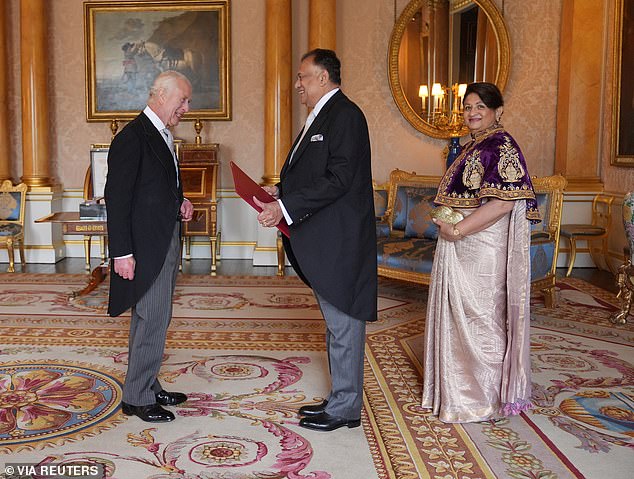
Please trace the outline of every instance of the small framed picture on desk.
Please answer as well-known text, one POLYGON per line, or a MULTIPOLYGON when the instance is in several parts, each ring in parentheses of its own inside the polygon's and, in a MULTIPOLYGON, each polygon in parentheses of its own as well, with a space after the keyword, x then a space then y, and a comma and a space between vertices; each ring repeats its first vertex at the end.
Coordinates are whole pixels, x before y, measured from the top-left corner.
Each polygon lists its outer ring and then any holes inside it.
POLYGON ((108 169, 108 164, 107 162, 109 146, 108 144, 92 144, 90 152, 90 184, 85 190, 84 195, 86 200, 98 198, 102 198, 104 195, 106 181, 108 169))

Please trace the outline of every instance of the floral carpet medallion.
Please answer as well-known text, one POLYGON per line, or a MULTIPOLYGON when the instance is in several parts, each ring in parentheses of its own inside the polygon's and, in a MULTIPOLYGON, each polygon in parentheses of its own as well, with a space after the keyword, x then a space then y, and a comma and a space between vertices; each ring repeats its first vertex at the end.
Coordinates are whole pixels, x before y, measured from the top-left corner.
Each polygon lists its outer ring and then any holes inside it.
POLYGON ((121 400, 121 388, 118 381, 111 373, 89 364, 72 364, 66 361, 36 361, 21 360, 0 363, 0 451, 12 451, 30 447, 37 443, 49 445, 62 443, 66 440, 90 436, 113 426, 118 422, 113 416, 121 400))
POLYGON ((260 478, 287 477, 319 479, 329 479, 331 475, 323 471, 301 472, 310 463, 313 456, 312 444, 300 433, 296 432, 296 412, 298 407, 304 404, 305 396, 294 386, 303 375, 298 365, 310 362, 308 357, 293 357, 278 359, 264 356, 223 355, 203 358, 186 363, 175 361, 168 355, 163 367, 165 371, 161 378, 165 382, 173 382, 181 376, 192 375, 208 384, 220 381, 236 382, 245 381, 249 385, 232 387, 233 392, 203 393, 190 393, 187 402, 179 406, 176 412, 179 421, 190 418, 189 424, 196 428, 191 433, 180 436, 164 435, 164 428, 146 428, 126 435, 127 449, 137 448, 128 452, 111 453, 105 450, 91 450, 89 454, 81 450, 74 450, 60 454, 50 454, 43 460, 56 463, 85 462, 103 465, 109 477, 133 477, 128 475, 133 469, 135 477, 156 478, 186 477, 190 479, 214 477, 231 478, 260 478), (287 420, 293 427, 285 426, 287 420))
POLYGON ((38 463, 100 463, 108 478, 197 479, 493 479, 628 478, 634 466, 634 320, 616 328, 607 319, 618 307, 614 295, 576 279, 559 281, 557 307, 545 309, 541 295, 532 298, 531 344, 534 410, 495 422, 458 425, 445 424, 420 407, 426 288, 394 281, 380 281, 379 320, 367 327, 363 427, 322 433, 299 428, 297 409, 321 401, 328 390, 327 359, 324 349, 324 325, 311 293, 295 278, 214 278, 201 275, 180 277, 160 378, 167 390, 188 392, 188 401, 172 409, 176 416, 174 423, 151 425, 119 413, 120 386, 127 364, 127 317, 110 318, 99 312, 105 301, 104 289, 71 301, 67 293, 86 281, 82 275, 44 275, 37 278, 11 274, 0 300, 0 461, 38 463))

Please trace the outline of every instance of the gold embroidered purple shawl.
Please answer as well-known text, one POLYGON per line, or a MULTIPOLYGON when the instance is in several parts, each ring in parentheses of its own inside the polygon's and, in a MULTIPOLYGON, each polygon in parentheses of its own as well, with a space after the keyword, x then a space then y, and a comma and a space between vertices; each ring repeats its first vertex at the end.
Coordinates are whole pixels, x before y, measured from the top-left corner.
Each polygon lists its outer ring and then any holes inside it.
POLYGON ((483 198, 492 197, 504 200, 526 199, 526 218, 535 223, 541 221, 533 188, 524 157, 516 141, 500 126, 495 126, 472 136, 472 140, 464 146, 461 153, 449 168, 441 180, 435 202, 439 204, 460 208, 475 208, 480 206, 483 198))

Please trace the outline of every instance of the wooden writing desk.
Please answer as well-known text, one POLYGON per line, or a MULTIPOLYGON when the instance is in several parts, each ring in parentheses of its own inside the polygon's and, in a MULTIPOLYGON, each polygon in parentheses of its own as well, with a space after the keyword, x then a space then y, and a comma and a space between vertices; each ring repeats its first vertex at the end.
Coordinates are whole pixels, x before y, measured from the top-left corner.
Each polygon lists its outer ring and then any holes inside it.
MULTIPOLYGON (((35 220, 35 223, 61 223, 63 235, 80 235, 107 236, 107 224, 106 220, 88 219, 80 219, 79 212, 57 212, 35 220)), ((87 294, 94 290, 107 277, 109 264, 105 261, 91 271, 89 284, 81 290, 71 294, 75 297, 87 294)), ((89 262, 90 255, 88 251, 87 257, 89 262)))
POLYGON ((211 274, 215 274, 220 255, 220 240, 221 234, 217 226, 218 216, 217 211, 218 205, 217 190, 219 163, 219 145, 214 143, 210 144, 194 143, 183 143, 178 146, 177 153, 179 158, 180 172, 184 196, 190 200, 194 208, 194 213, 191 221, 183 223, 183 239, 185 250, 185 259, 190 260, 191 237, 200 236, 208 238, 211 248, 211 274))

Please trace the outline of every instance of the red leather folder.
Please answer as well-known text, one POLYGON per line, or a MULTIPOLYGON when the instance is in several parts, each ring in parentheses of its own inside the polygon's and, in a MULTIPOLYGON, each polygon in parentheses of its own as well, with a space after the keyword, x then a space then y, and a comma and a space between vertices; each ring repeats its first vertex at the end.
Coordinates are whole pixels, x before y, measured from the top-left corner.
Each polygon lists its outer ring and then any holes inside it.
MULTIPOLYGON (((243 199, 257 211, 261 212, 263 209, 256 205, 252 198, 255 197, 261 202, 266 203, 276 201, 276 199, 268 193, 253 180, 231 160, 230 164, 236 191, 241 198, 243 199)), ((283 217, 277 227, 286 237, 290 237, 290 233, 289 226, 283 217)))

